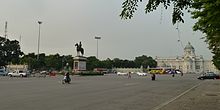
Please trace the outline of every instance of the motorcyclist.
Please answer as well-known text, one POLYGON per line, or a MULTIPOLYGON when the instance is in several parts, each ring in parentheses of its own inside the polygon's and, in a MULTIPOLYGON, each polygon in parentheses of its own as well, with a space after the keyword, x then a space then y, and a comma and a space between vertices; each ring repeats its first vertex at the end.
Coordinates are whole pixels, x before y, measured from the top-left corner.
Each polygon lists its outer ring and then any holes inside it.
POLYGON ((69 72, 67 72, 64 77, 64 82, 62 83, 68 83, 69 85, 71 80, 69 72))

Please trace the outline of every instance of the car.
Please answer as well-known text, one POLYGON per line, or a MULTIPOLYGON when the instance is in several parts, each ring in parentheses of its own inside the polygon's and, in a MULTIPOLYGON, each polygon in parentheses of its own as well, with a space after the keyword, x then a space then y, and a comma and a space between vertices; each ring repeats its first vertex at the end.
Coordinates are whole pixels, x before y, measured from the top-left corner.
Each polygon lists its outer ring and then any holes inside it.
POLYGON ((117 72, 117 75, 128 75, 128 73, 117 72))
POLYGON ((147 73, 141 72, 137 72, 137 75, 142 76, 147 76, 147 73))
POLYGON ((213 72, 208 72, 204 74, 203 74, 197 78, 201 80, 208 79, 219 79, 220 77, 220 76, 216 74, 213 72))
POLYGON ((27 77, 29 75, 28 72, 27 72, 20 70, 16 70, 12 72, 10 72, 9 71, 8 76, 13 77, 27 77))
POLYGON ((174 71, 178 74, 182 74, 182 71, 178 70, 176 70, 174 71))
POLYGON ((46 77, 46 75, 50 74, 46 71, 41 71, 39 72, 35 72, 31 75, 34 77, 46 77))
POLYGON ((5 69, 0 69, 0 76, 7 76, 7 71, 6 73, 5 69))

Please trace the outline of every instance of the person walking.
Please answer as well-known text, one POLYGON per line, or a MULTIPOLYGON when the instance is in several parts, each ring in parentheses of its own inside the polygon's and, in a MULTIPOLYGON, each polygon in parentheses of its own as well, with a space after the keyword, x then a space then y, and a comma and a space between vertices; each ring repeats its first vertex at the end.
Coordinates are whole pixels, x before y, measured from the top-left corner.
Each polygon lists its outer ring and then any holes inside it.
POLYGON ((174 69, 172 69, 172 77, 175 77, 175 73, 176 73, 174 69))
POLYGON ((181 76, 183 76, 183 72, 181 72, 181 76))
POLYGON ((155 73, 152 73, 151 79, 153 80, 151 81, 154 81, 156 77, 155 73))
POLYGON ((131 77, 131 72, 128 72, 128 79, 132 78, 131 77))

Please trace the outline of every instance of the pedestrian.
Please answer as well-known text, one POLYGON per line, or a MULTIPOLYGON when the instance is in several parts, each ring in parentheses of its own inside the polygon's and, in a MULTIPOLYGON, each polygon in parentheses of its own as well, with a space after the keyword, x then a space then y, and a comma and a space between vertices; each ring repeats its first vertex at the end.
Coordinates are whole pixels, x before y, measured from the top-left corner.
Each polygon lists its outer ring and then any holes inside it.
POLYGON ((183 76, 183 72, 181 72, 181 76, 183 76))
POLYGON ((155 73, 152 73, 152 77, 151 75, 152 81, 154 81, 156 77, 155 73))
POLYGON ((128 77, 130 80, 131 76, 131 72, 128 72, 128 77))
POLYGON ((173 78, 175 75, 175 70, 172 69, 171 72, 173 78))
POLYGON ((175 75, 175 73, 172 73, 172 77, 176 76, 175 75))

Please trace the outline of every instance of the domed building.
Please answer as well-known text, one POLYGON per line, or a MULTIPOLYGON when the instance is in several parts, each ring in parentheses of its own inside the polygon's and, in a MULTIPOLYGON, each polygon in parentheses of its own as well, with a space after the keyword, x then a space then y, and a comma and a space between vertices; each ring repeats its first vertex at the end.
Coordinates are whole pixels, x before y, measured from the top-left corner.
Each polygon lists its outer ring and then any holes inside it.
POLYGON ((174 58, 166 58, 156 57, 155 60, 157 61, 158 67, 167 68, 172 68, 181 70, 184 73, 203 73, 209 71, 216 72, 214 73, 219 73, 219 72, 214 65, 213 65, 211 60, 204 60, 203 56, 202 55, 198 56, 196 56, 194 47, 192 46, 190 42, 188 42, 184 49, 184 55, 182 56, 178 56, 174 58))

